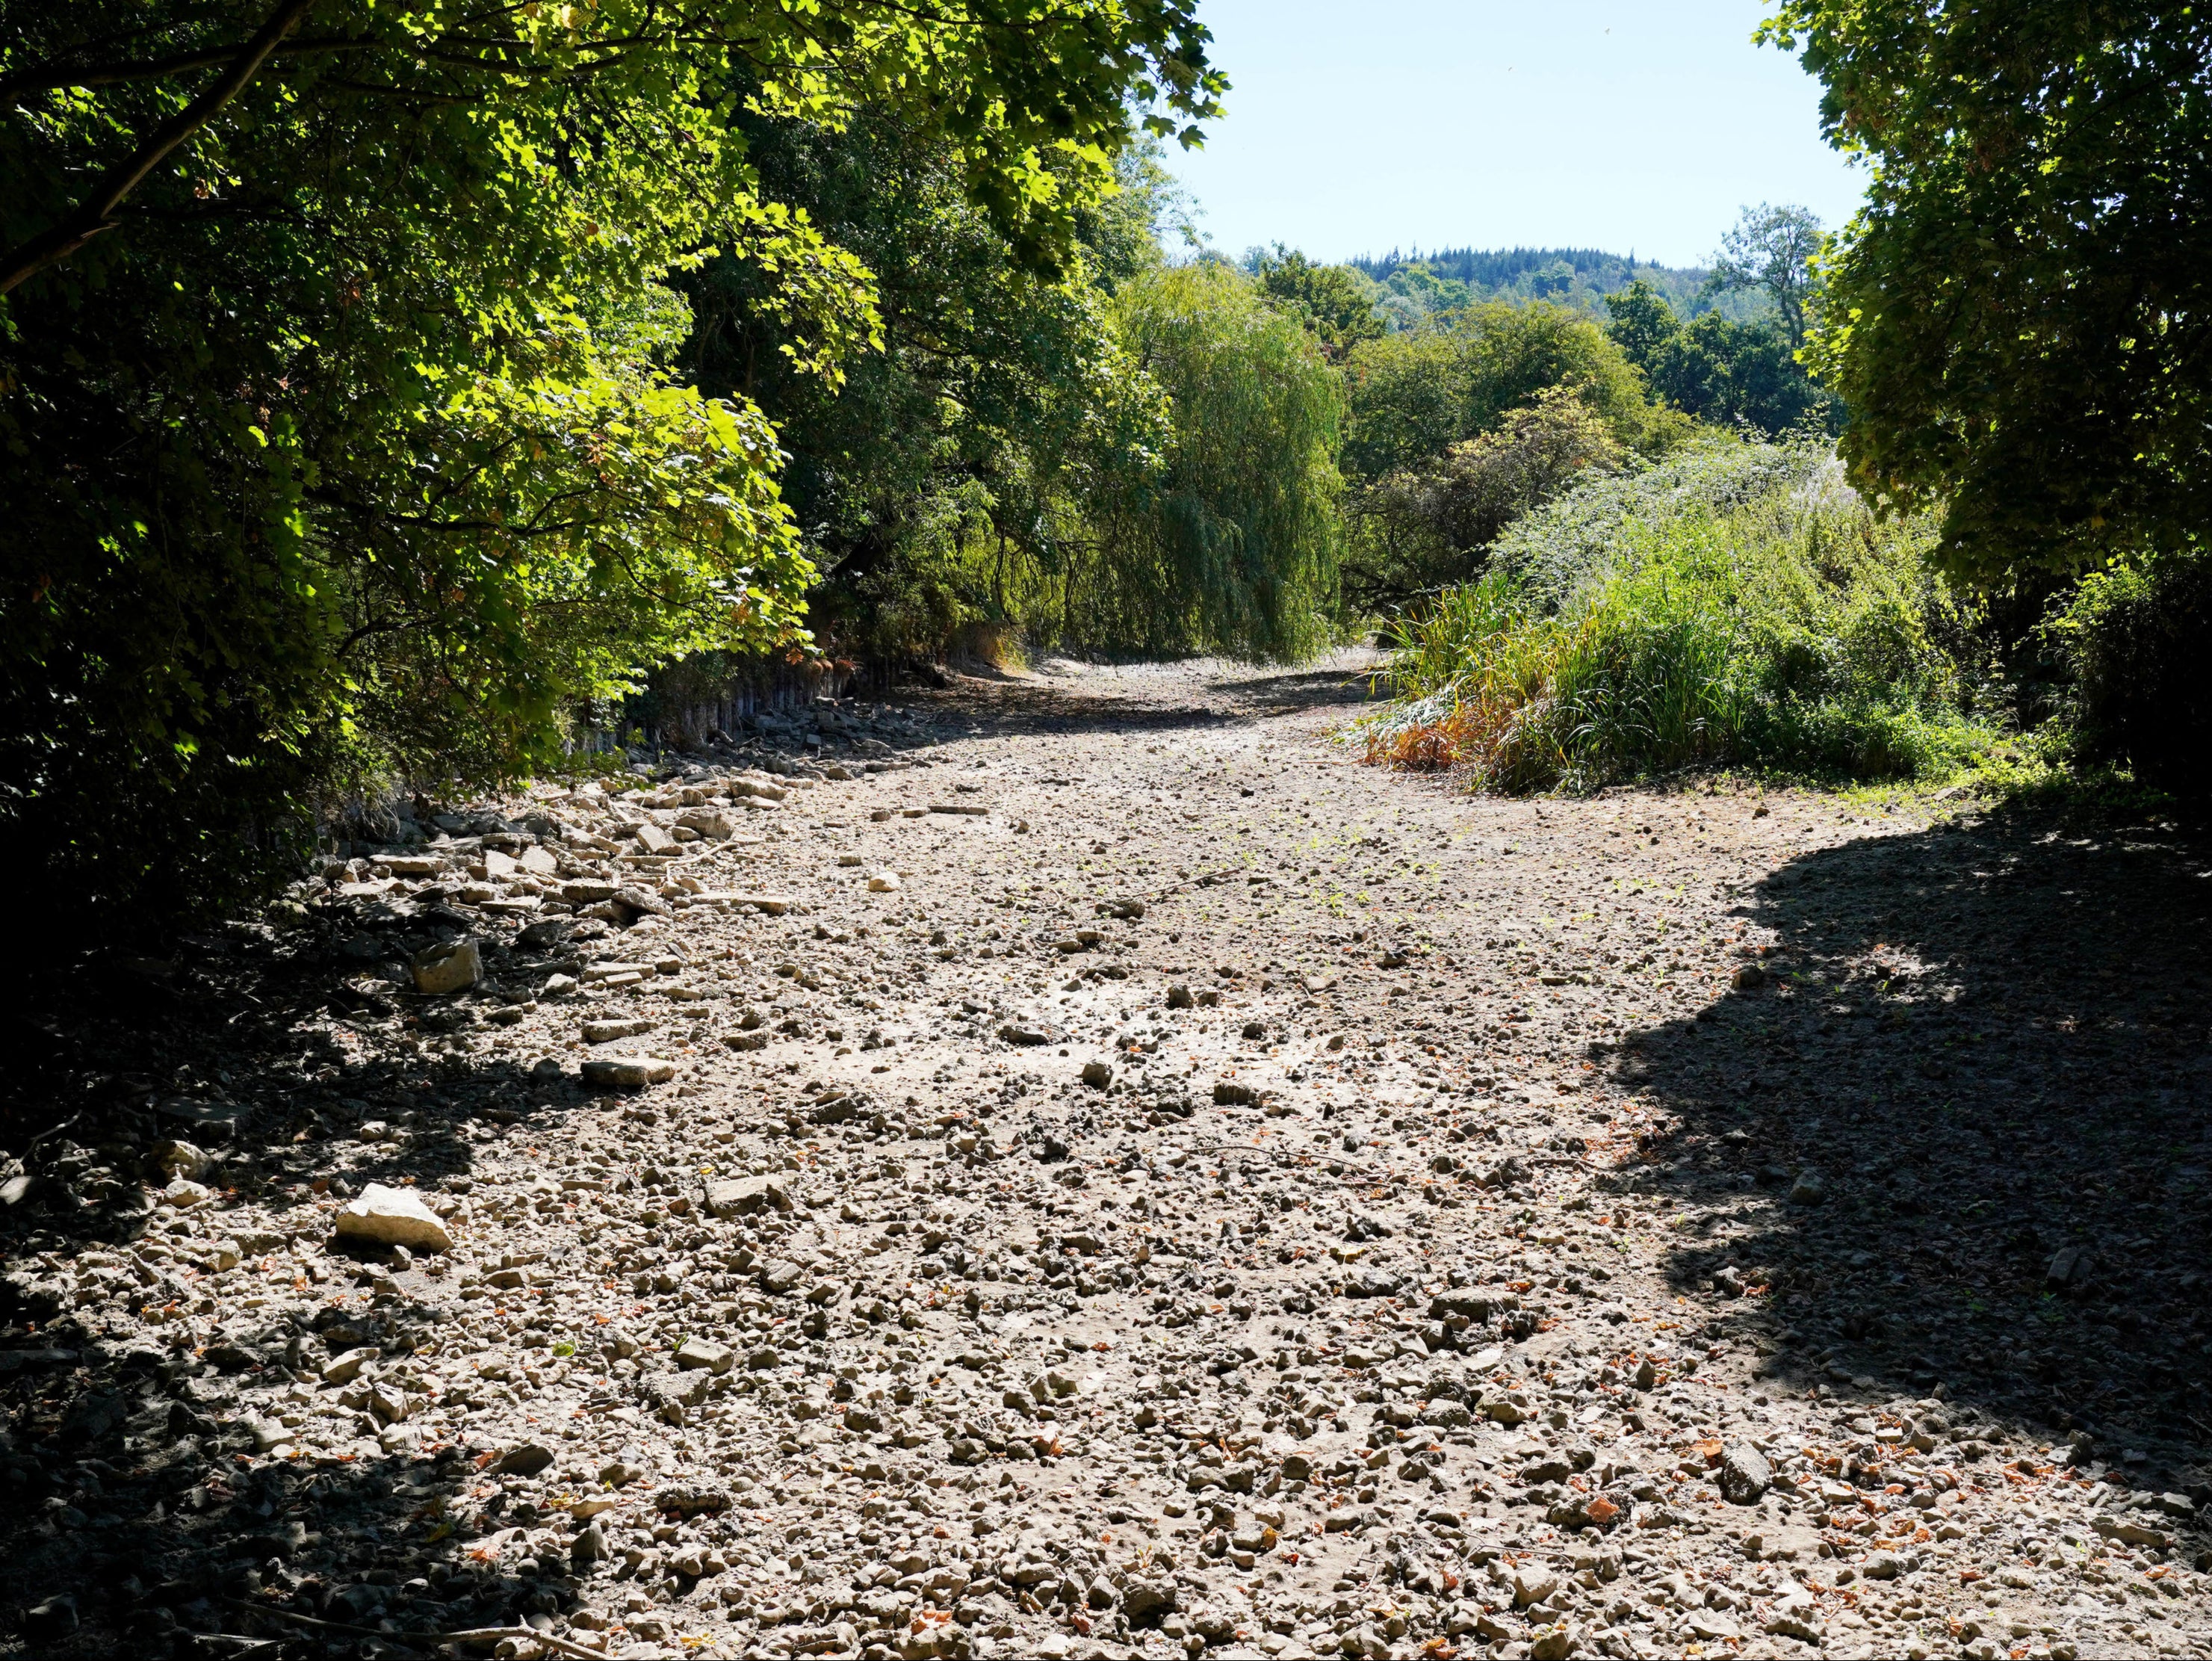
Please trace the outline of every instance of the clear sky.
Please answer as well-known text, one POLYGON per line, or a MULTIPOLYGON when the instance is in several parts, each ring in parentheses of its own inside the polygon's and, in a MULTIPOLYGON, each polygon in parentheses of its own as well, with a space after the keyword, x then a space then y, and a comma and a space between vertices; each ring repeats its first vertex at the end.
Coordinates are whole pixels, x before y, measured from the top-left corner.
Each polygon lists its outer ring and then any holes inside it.
POLYGON ((1351 6, 1307 0, 1200 0, 1200 17, 1214 33, 1213 57, 1234 83, 1202 152, 1170 151, 1170 164, 1205 210, 1199 227, 1225 253, 1279 240, 1327 260, 1419 246, 1597 247, 1676 265, 1702 264, 1745 204, 1765 201, 1808 205, 1832 228, 1850 213, 1864 175, 1824 144, 1818 131, 1818 85, 1783 51, 1749 44, 1763 10, 1755 0, 1409 0, 1351 6))

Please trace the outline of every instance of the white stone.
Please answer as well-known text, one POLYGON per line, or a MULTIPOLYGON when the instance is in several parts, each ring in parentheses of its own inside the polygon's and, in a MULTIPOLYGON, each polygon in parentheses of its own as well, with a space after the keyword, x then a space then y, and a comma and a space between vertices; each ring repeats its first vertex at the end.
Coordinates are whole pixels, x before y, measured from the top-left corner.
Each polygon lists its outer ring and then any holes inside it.
POLYGON ((898 892, 901 886, 900 879, 895 871, 886 868, 874 873, 867 879, 868 891, 873 892, 898 892))
POLYGON ((416 1194, 372 1183, 356 1197, 346 1202, 336 1217, 336 1232, 340 1238, 366 1240, 378 1244, 404 1245, 412 1250, 443 1252, 450 1248, 453 1242, 444 1223, 416 1194))

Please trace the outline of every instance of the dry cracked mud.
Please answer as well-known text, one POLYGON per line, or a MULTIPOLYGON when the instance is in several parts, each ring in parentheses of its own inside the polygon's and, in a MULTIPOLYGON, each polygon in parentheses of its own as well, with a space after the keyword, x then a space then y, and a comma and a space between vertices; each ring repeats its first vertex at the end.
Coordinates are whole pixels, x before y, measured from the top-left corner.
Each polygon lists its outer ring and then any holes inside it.
POLYGON ((2135 1655, 2212 1651, 2207 1590, 2207 849, 2167 826, 2081 830, 2027 813, 1920 815, 1717 781, 1514 802, 1364 766, 1341 733, 1365 687, 1355 658, 1287 675, 1201 665, 1052 672, 813 713, 635 779, 422 813, 334 861, 276 926, 240 924, 158 961, 99 957, 15 1009, 0 1390, 14 1652, 198 1656, 2135 1655))

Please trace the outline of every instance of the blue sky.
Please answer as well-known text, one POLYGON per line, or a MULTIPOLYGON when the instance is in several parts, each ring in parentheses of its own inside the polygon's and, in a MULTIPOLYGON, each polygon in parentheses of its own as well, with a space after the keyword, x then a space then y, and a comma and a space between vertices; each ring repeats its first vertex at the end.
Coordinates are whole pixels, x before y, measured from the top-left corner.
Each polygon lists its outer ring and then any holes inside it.
POLYGON ((1856 206, 1864 175, 1820 140, 1817 85, 1787 53, 1748 41, 1763 12, 1758 3, 1527 0, 1513 4, 1421 0, 1362 8, 1307 0, 1201 0, 1200 15, 1215 34, 1213 54, 1234 85, 1201 152, 1170 151, 1170 164, 1204 210, 1200 228, 1225 253, 1279 240, 1329 260, 1410 246, 1591 246, 1677 265, 1702 263, 1746 203, 1802 203, 1833 227, 1856 206))

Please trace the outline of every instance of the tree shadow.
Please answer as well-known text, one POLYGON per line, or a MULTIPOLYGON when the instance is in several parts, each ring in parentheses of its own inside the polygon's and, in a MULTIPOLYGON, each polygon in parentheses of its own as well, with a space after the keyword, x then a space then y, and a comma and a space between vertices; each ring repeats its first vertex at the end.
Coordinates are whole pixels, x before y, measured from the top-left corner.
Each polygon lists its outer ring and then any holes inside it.
POLYGON ((1374 670, 1333 668, 1234 681, 1214 681, 1208 688, 1231 692, 1261 715, 1280 715, 1316 708, 1359 705, 1387 700, 1389 692, 1376 690, 1374 670))
MULTIPOLYGON (((283 935, 253 928, 182 945, 170 961, 94 956, 15 1000, 20 1062, 0 1102, 0 1141, 15 1162, 0 1224, 7 1279, 0 1303, 0 1483, 10 1498, 0 1530, 11 1564, 0 1622, 37 1655, 432 1655, 443 1641, 419 1636, 540 1621, 574 1603, 566 1518, 550 1533, 548 1476, 484 1468, 497 1450, 420 1439, 377 1406, 346 1408, 319 1374, 338 1354, 368 1350, 364 1377, 403 1402, 428 1396, 427 1362, 460 1294, 434 1257, 404 1264, 384 1251, 332 1249, 319 1194, 377 1182, 434 1193, 470 1173, 478 1124, 548 1132, 586 1099, 578 1085, 531 1076, 520 1059, 485 1050, 410 1056, 347 1044, 332 1013, 382 1020, 353 990, 363 963, 344 946, 371 934, 402 954, 417 936, 453 931, 434 916, 365 917, 340 911, 283 935), (350 1417, 350 1451, 291 1455, 269 1444, 270 1388, 299 1415, 350 1417), (160 1150, 178 1141, 210 1157, 194 1205, 150 1199, 160 1150), (225 1203, 233 1195, 254 1197, 268 1215, 244 1232, 225 1203), (219 1274, 230 1248, 245 1263, 219 1274)), ((508 937, 497 955, 510 977, 537 969, 508 937)))
POLYGON ((1735 913, 1777 939, 1762 983, 1732 990, 1692 1019, 1633 1036, 1621 1047, 1620 1081, 1662 1111, 1617 1183, 1662 1195, 1687 1232, 1667 1262, 1698 1337, 1753 1341, 1778 1383, 1873 1398, 1948 1396, 1955 1419, 1976 1415, 2077 1441, 2075 1457, 2129 1486, 2210 1494, 2212 1305, 2205 1245, 2212 1236, 2212 854, 2168 829, 2082 831, 2038 813, 1997 813, 1982 820, 1807 853, 1759 885, 1735 913))
POLYGON ((1314 709, 1360 705, 1375 700, 1371 667, 1338 665, 1279 673, 1217 672, 1177 685, 1165 700, 1139 681, 1121 687, 1104 679, 1062 680, 1047 674, 998 684, 973 679, 947 691, 916 692, 912 703, 943 720, 962 720, 994 738, 1106 732, 1132 736, 1243 725, 1314 709))

